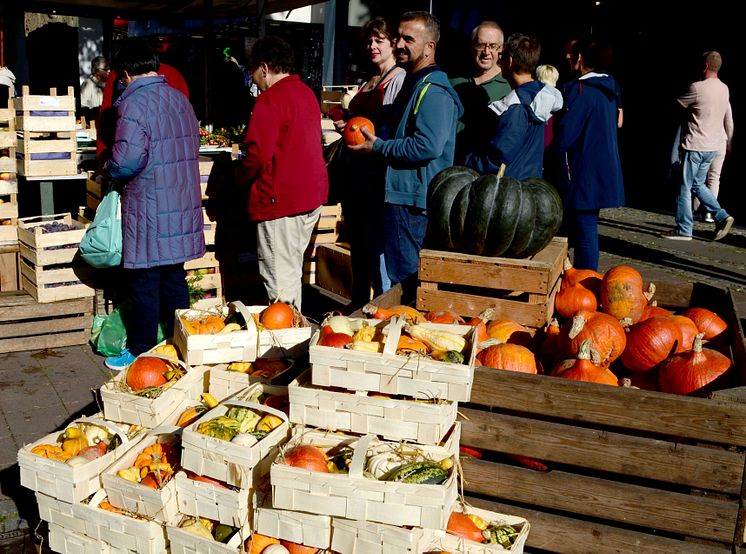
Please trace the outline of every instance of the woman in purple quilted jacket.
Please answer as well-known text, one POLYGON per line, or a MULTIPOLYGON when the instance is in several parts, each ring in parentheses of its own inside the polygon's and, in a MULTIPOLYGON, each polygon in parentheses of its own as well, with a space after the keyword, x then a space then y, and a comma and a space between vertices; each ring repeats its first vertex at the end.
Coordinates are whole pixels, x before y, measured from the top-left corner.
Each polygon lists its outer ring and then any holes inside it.
POLYGON ((198 158, 199 149, 198 122, 189 100, 182 93, 167 85, 164 77, 157 74, 159 60, 147 43, 135 40, 124 43, 113 65, 126 88, 115 104, 118 114, 115 142, 104 170, 108 177, 122 185, 123 266, 126 280, 131 286, 132 318, 135 323, 128 328, 128 348, 118 357, 107 358, 106 366, 114 370, 124 369, 140 354, 155 346, 159 319, 164 321, 166 336, 173 334, 174 310, 189 307, 189 297, 183 262, 202 257, 205 252, 198 158))

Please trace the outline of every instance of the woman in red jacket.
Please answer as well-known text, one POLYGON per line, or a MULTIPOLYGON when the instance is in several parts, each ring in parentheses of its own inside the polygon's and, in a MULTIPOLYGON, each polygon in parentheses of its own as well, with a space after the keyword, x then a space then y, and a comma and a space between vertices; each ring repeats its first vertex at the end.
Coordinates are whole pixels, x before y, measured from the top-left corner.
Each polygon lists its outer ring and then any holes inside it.
POLYGON ((257 222, 257 251, 259 271, 270 301, 283 300, 301 310, 303 256, 328 194, 328 178, 322 152, 319 103, 313 91, 301 81, 299 75, 291 74, 294 64, 293 51, 289 44, 279 37, 268 36, 257 40, 250 53, 249 60, 253 81, 261 92, 255 103, 245 138, 246 152, 239 175, 241 181, 250 185, 248 204, 249 219, 257 222))

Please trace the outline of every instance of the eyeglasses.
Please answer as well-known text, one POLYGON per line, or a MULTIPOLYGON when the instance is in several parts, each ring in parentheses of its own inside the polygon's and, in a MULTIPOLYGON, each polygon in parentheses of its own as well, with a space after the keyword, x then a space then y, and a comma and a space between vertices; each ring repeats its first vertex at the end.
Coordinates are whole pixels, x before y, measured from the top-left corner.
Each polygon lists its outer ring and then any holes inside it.
POLYGON ((474 45, 475 50, 479 52, 488 50, 494 53, 499 51, 501 45, 494 43, 478 43, 474 45))

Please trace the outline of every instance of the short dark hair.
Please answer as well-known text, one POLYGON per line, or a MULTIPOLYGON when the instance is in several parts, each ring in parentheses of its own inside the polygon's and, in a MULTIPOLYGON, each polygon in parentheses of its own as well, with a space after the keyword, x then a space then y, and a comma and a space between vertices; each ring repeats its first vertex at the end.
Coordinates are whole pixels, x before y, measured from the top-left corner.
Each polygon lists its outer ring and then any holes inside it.
POLYGON ((375 17, 364 24, 361 29, 361 36, 365 41, 373 36, 380 36, 385 38, 392 42, 393 42, 395 33, 392 29, 387 20, 382 17, 375 17))
POLYGON ((508 37, 501 56, 511 56, 514 64, 514 71, 517 73, 526 73, 533 74, 538 64, 541 53, 541 47, 537 38, 518 33, 514 33, 508 37))
POLYGON ((114 61, 113 68, 119 76, 123 75, 125 71, 131 76, 141 75, 150 72, 157 72, 160 66, 159 58, 148 43, 141 39, 126 39, 121 45, 114 61))
POLYGON ((578 39, 572 46, 572 59, 577 61, 579 53, 583 58, 583 64, 587 69, 608 71, 612 64, 613 51, 610 45, 593 36, 586 36, 578 39))
POLYGON ((251 69, 255 69, 264 62, 273 73, 293 73, 295 65, 293 49, 288 42, 281 38, 276 36, 265 36, 257 40, 252 46, 249 55, 249 65, 251 69))
POLYGON ((400 22, 411 21, 419 21, 423 23, 428 34, 433 41, 437 43, 440 38, 440 23, 437 17, 426 11, 408 11, 403 14, 400 19, 400 22))

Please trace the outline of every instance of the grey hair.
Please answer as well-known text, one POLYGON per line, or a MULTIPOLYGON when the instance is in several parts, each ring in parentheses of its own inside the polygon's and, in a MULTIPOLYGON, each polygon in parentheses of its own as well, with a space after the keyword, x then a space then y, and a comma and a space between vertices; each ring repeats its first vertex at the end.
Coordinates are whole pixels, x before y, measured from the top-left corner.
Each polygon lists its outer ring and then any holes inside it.
POLYGON ((477 34, 480 29, 484 28, 497 30, 501 36, 500 43, 501 45, 504 41, 504 33, 502 29, 496 22, 487 20, 482 22, 474 28, 472 32, 471 37, 472 43, 476 38, 477 34))

